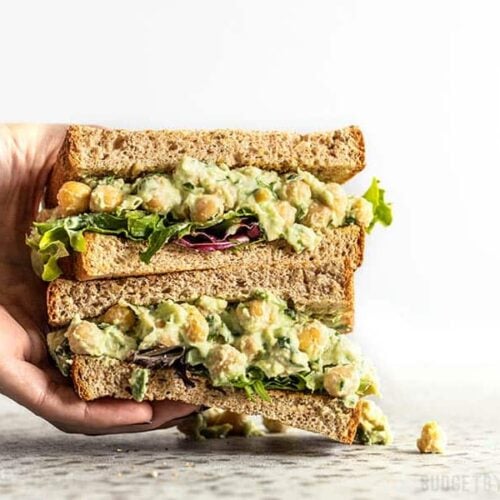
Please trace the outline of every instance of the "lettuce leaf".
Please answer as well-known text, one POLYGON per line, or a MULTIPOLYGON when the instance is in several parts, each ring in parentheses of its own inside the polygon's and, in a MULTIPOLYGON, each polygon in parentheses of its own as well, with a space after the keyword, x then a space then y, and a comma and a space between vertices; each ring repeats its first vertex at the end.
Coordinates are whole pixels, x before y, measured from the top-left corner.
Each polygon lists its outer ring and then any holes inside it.
POLYGON ((216 229, 219 225, 224 229, 228 226, 240 223, 244 217, 249 215, 247 211, 232 211, 225 214, 219 219, 205 223, 181 222, 176 222, 158 214, 153 214, 140 210, 129 210, 117 214, 97 213, 88 213, 45 222, 34 223, 32 234, 27 238, 26 242, 37 254, 34 259, 34 266, 44 280, 51 281, 60 276, 62 272, 58 264, 58 260, 69 255, 71 250, 78 252, 85 252, 85 240, 84 235, 86 231, 98 233, 122 236, 135 241, 148 241, 148 248, 139 256, 143 262, 149 263, 154 254, 165 244, 172 240, 181 238, 198 230, 216 229))
POLYGON ((377 222, 385 226, 389 226, 392 222, 393 218, 392 211, 392 204, 385 201, 385 190, 379 186, 379 179, 373 178, 370 186, 363 196, 368 201, 372 204, 374 217, 366 231, 370 233, 377 222))

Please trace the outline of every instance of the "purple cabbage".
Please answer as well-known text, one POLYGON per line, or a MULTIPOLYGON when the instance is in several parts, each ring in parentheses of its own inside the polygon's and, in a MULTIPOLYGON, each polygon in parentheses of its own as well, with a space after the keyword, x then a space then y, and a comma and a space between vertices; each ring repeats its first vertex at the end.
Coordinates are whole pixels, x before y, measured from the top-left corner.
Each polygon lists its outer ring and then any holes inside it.
POLYGON ((175 241, 175 243, 183 247, 208 252, 218 250, 224 250, 257 240, 261 237, 261 231, 258 222, 243 219, 239 222, 231 225, 223 230, 214 230, 215 228, 200 229, 175 241))

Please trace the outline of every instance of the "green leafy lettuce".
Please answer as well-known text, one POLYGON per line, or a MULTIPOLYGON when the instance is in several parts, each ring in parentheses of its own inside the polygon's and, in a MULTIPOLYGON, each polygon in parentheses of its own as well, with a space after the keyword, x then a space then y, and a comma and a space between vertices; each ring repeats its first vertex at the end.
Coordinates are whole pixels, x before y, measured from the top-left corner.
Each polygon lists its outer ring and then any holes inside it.
POLYGON ((248 212, 241 211, 229 211, 220 218, 206 223, 184 222, 176 222, 158 214, 153 214, 140 210, 129 210, 117 214, 99 213, 89 213, 43 222, 35 222, 31 235, 27 239, 27 244, 36 252, 33 261, 35 269, 45 281, 51 281, 60 276, 62 272, 58 264, 59 259, 69 256, 70 250, 78 252, 85 252, 85 239, 83 235, 86 231, 104 234, 120 235, 132 240, 139 241, 147 240, 148 246, 146 250, 139 255, 142 262, 149 263, 154 254, 166 243, 174 239, 181 238, 199 229, 204 229, 215 226, 235 223, 248 212))
POLYGON ((372 204, 374 216, 367 230, 369 234, 377 222, 385 226, 389 226, 392 222, 393 218, 392 211, 392 205, 384 200, 385 194, 385 190, 379 186, 379 180, 374 177, 368 190, 364 193, 363 198, 370 202, 372 204))

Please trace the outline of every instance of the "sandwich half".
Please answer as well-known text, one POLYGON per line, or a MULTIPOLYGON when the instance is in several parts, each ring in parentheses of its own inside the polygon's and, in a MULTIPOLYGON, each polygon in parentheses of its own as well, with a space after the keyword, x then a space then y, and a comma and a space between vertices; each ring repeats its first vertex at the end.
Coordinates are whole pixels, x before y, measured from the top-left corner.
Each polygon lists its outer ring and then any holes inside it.
POLYGON ((347 336, 343 315, 335 309, 309 309, 308 297, 304 298, 301 308, 296 307, 292 299, 265 289, 257 289, 235 298, 231 289, 219 290, 217 295, 204 295, 212 289, 199 287, 197 297, 186 300, 172 292, 154 304, 139 305, 117 296, 117 301, 98 316, 85 319, 76 312, 70 323, 53 330, 48 336, 49 349, 62 373, 71 377, 76 391, 85 401, 105 397, 141 400, 170 399, 198 405, 208 405, 240 413, 259 414, 291 426, 323 434, 342 443, 352 443, 356 437, 360 442, 385 443, 391 439, 387 423, 363 398, 378 393, 378 384, 373 368, 347 336))
POLYGON ((390 211, 376 180, 363 197, 348 195, 340 184, 364 168, 364 144, 359 128, 349 127, 338 131, 303 135, 278 132, 209 131, 148 131, 136 132, 72 126, 68 131, 48 186, 45 209, 34 226, 28 241, 33 250, 34 266, 45 280, 50 281, 63 274, 78 280, 163 273, 201 269, 215 269, 234 263, 243 266, 279 262, 292 266, 305 262, 349 258, 353 270, 360 264, 364 231, 371 229, 376 222, 390 223, 390 211))

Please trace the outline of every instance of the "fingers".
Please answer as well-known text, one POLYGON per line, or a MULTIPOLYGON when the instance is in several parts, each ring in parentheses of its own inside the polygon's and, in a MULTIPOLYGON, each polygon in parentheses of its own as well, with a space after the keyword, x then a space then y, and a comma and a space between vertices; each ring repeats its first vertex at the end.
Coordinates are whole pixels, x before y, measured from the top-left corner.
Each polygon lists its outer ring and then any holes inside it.
MULTIPOLYGON (((92 435, 105 434, 115 434, 143 432, 169 428, 178 425, 182 420, 198 410, 198 407, 175 401, 166 400, 151 403, 153 410, 153 417, 151 421, 146 423, 124 426, 109 427, 100 429, 96 432, 86 432, 84 433, 92 435)), ((75 431, 64 429, 60 429, 69 432, 82 432, 77 430, 75 431)))
POLYGON ((48 367, 42 370, 24 361, 17 361, 1 365, 0 372, 0 391, 29 409, 61 430, 71 433, 81 433, 90 435, 141 432, 169 427, 177 424, 180 419, 196 411, 199 407, 174 401, 162 401, 151 403, 105 398, 94 401, 83 401, 75 393, 70 383, 54 368, 48 367))
POLYGON ((52 369, 42 370, 24 361, 15 361, 8 363, 2 363, 0 370, 0 391, 58 427, 69 432, 75 432, 93 434, 113 432, 115 428, 125 428, 139 424, 144 425, 153 421, 153 408, 148 402, 140 403, 132 401, 108 399, 87 402, 78 398, 71 386, 53 378, 52 369))

